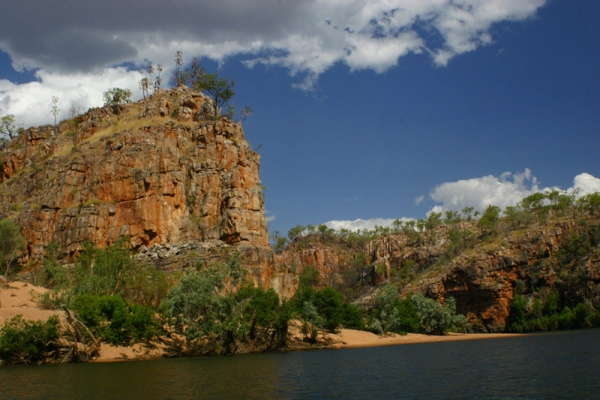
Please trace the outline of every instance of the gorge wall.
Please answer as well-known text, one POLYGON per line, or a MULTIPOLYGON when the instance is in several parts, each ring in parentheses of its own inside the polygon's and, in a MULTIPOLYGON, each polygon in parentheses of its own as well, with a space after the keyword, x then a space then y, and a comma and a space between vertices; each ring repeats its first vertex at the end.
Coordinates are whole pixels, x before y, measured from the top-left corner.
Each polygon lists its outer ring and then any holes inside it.
POLYGON ((28 250, 20 263, 34 263, 42 258, 48 244, 53 240, 66 258, 73 258, 82 250, 85 240, 105 248, 122 236, 129 236, 132 250, 140 252, 140 257, 166 269, 182 268, 196 261, 215 262, 227 256, 232 249, 238 250, 254 273, 256 282, 266 285, 273 263, 264 211, 263 190, 259 174, 260 156, 250 148, 240 124, 224 118, 212 121, 210 98, 183 87, 161 92, 139 102, 115 107, 95 108, 56 127, 46 126, 24 130, 2 154, 0 169, 0 217, 11 217, 21 226, 28 250))
POLYGON ((522 293, 532 300, 533 291, 538 296, 544 296, 551 290, 558 291, 564 303, 572 306, 586 299, 600 306, 600 247, 596 246, 569 267, 562 266, 557 257, 562 244, 571 233, 584 234, 583 230, 588 228, 600 233, 600 222, 595 215, 555 218, 545 223, 537 223, 523 229, 511 230, 499 225, 497 234, 490 238, 473 222, 463 223, 462 229, 472 230, 474 242, 456 254, 448 256, 451 243, 449 227, 442 225, 422 235, 419 241, 412 240, 406 233, 387 234, 359 245, 338 237, 318 234, 298 238, 277 256, 273 284, 280 292, 290 296, 297 290, 299 272, 308 266, 318 269, 321 284, 335 286, 350 294, 358 304, 373 306, 378 287, 392 282, 399 287, 402 297, 417 292, 443 303, 449 297, 455 298, 458 312, 464 314, 483 332, 504 331, 509 317, 511 300, 518 291, 519 280, 525 289, 522 293))

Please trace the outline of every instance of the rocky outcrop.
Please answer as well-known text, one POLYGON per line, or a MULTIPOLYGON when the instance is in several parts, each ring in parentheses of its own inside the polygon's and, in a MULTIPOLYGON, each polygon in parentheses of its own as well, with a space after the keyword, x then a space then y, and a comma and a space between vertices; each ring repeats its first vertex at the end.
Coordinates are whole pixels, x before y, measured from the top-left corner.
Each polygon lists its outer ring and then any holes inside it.
MULTIPOLYGON (((286 272, 291 264, 293 271, 300 271, 308 265, 318 268, 322 283, 334 286, 343 279, 344 271, 354 270, 358 279, 356 283, 376 288, 388 283, 399 285, 402 297, 414 293, 420 293, 444 303, 450 296, 456 300, 457 311, 468 316, 483 331, 492 332, 505 330, 512 300, 517 290, 518 280, 527 288, 530 299, 533 289, 539 293, 557 289, 564 304, 574 306, 585 298, 600 306, 600 248, 596 248, 587 259, 580 260, 574 270, 561 270, 556 255, 564 239, 571 231, 599 225, 596 217, 580 217, 579 225, 573 218, 565 217, 543 224, 535 224, 525 229, 513 230, 499 226, 497 234, 487 237, 474 222, 464 222, 460 228, 472 231, 473 242, 456 254, 449 254, 451 242, 447 225, 422 233, 417 241, 405 233, 389 234, 368 242, 363 246, 352 246, 339 239, 322 240, 316 235, 300 238, 276 257, 277 271, 272 285, 290 296, 295 292, 298 283, 286 272), (575 275, 577 283, 565 285, 564 281, 575 275), (357 261, 364 256, 362 267, 357 261), (560 284, 560 274, 566 274, 560 284)), ((377 291, 365 289, 355 301, 367 307, 373 305, 377 291)))
MULTIPOLYGON (((223 118, 215 121, 207 117, 211 99, 181 86, 171 91, 163 91, 137 103, 121 106, 92 109, 83 115, 61 123, 56 130, 50 126, 27 129, 4 151, 0 168, 0 215, 16 219, 27 242, 27 254, 23 262, 40 260, 49 242, 55 241, 66 257, 76 257, 86 240, 103 247, 113 243, 121 236, 129 236, 133 250, 151 249, 155 246, 179 246, 183 244, 216 243, 239 249, 264 270, 271 267, 269 240, 264 214, 262 188, 259 173, 260 156, 249 147, 240 124, 223 118)), ((148 261, 165 260, 158 256, 148 261)))

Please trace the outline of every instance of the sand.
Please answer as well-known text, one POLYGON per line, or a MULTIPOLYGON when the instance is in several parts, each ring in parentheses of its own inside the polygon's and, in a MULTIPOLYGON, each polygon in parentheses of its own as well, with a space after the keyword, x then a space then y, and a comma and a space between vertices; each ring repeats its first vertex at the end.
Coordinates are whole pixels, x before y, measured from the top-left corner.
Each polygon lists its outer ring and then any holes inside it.
POLYGON ((380 346, 410 344, 454 341, 465 340, 475 340, 501 338, 520 336, 519 334, 507 334, 503 333, 489 334, 472 334, 450 333, 447 335, 441 336, 409 333, 405 335, 393 335, 379 336, 370 332, 361 331, 346 329, 341 329, 338 334, 327 334, 325 337, 331 342, 331 346, 335 348, 350 348, 380 346))
POLYGON ((44 288, 21 282, 0 283, 0 327, 7 320, 17 315, 22 315, 25 320, 45 320, 54 315, 64 318, 64 314, 60 311, 46 310, 41 309, 39 303, 34 298, 48 291, 44 288))

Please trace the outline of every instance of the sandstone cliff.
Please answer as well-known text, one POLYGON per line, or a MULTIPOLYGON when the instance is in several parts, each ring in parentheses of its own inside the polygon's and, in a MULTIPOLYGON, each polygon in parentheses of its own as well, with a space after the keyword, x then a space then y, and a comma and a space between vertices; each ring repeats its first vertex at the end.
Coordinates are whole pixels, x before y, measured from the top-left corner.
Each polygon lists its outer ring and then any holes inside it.
POLYGON ((337 287, 365 306, 371 306, 378 287, 391 282, 398 285, 403 296, 413 293, 421 293, 442 303, 449 297, 455 297, 458 313, 466 314, 481 331, 501 331, 505 329, 513 296, 521 289, 525 295, 543 294, 551 290, 559 291, 563 303, 572 306, 586 298, 600 306, 600 247, 596 246, 568 266, 560 265, 556 255, 570 233, 579 233, 589 228, 600 233, 599 221, 596 215, 581 217, 558 217, 520 229, 510 229, 502 222, 494 235, 489 236, 473 222, 466 222, 459 228, 473 232, 469 245, 453 252, 448 226, 443 225, 423 234, 416 241, 405 233, 387 234, 361 245, 353 244, 342 238, 316 234, 298 238, 276 257, 277 271, 274 276, 274 287, 288 296, 294 294, 298 284, 297 273, 310 264, 318 269, 321 283, 337 287))
POLYGON ((21 262, 34 262, 42 257, 49 242, 56 242, 66 258, 76 256, 86 240, 103 247, 114 243, 122 235, 130 236, 133 251, 141 251, 145 258, 169 268, 178 268, 196 258, 216 260, 226 247, 239 249, 254 269, 271 269, 272 259, 263 207, 262 186, 259 174, 260 156, 247 144, 241 125, 223 118, 214 122, 208 115, 211 99, 182 87, 169 91, 163 91, 137 103, 114 107, 95 108, 71 120, 61 122, 58 127, 46 126, 24 130, 4 151, 0 166, 0 216, 14 218, 27 241, 27 252, 21 262))

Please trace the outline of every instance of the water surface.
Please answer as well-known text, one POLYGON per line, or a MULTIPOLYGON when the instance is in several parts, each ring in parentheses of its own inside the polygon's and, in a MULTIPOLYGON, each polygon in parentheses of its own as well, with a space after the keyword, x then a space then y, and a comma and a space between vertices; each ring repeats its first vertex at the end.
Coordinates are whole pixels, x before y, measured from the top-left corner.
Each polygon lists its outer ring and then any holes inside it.
POLYGON ((444 398, 450 399, 483 398, 600 398, 600 330, 596 329, 486 340, 449 342, 339 350, 329 350, 227 357, 215 357, 112 363, 6 367, 0 368, 0 399, 34 398, 38 399, 81 398, 116 399, 271 398, 444 398))

